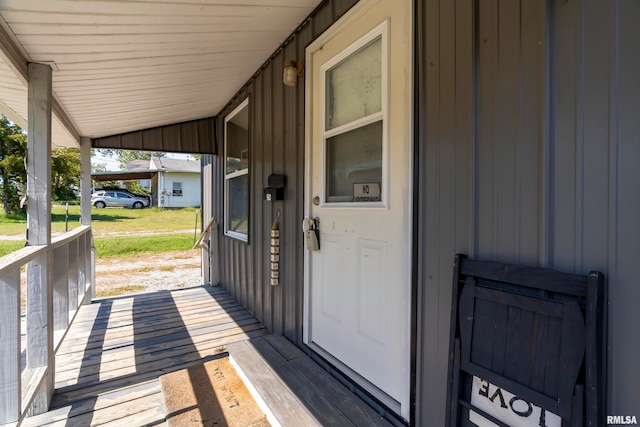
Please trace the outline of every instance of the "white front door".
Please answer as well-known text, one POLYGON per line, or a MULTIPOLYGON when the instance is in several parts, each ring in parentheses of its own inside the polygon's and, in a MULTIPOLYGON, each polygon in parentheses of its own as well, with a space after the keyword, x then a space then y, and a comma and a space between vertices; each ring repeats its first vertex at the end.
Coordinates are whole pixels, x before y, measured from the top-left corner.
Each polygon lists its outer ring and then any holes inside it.
POLYGON ((405 418, 409 418, 410 350, 411 183, 412 149, 411 127, 412 85, 412 39, 411 0, 363 0, 307 49, 306 69, 307 99, 307 115, 306 216, 318 219, 320 249, 306 252, 306 315, 305 340, 311 347, 405 418))

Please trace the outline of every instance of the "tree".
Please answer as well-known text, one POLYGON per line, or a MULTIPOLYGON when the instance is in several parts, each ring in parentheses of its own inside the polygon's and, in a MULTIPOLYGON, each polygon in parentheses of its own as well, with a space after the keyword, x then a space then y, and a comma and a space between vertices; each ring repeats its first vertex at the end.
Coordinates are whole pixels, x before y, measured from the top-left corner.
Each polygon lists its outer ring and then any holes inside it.
POLYGON ((131 182, 127 187, 129 190, 135 193, 139 194, 148 195, 148 197, 151 193, 150 189, 141 186, 139 181, 135 181, 137 182, 131 182))
POLYGON ((2 199, 3 207, 5 214, 17 213, 19 210, 19 202, 21 194, 24 194, 26 185, 26 176, 25 159, 27 147, 27 137, 24 131, 5 117, 0 114, 0 195, 2 199))
POLYGON ((160 158, 166 157, 167 153, 164 152, 148 151, 122 150, 119 151, 118 159, 122 167, 125 167, 128 162, 136 160, 149 160, 153 157, 160 158))
POLYGON ((149 151, 129 150, 107 149, 100 149, 100 152, 105 156, 109 156, 114 157, 120 162, 120 166, 124 168, 128 162, 136 160, 149 160, 153 157, 160 158, 166 157, 167 153, 165 152, 149 151))
POLYGON ((98 164, 92 164, 91 168, 92 172, 107 172, 107 169, 105 164, 100 163, 98 164))
MULTIPOLYGON (((96 181, 92 180, 92 187, 113 187, 118 186, 118 181, 96 181)), ((92 173, 107 172, 107 168, 105 164, 101 163, 94 164, 92 163, 91 169, 92 173)), ((93 148, 92 151, 93 154, 93 148)))
POLYGON ((77 199, 80 185, 80 149, 52 149, 52 200, 59 201, 68 201, 77 199))
MULTIPOLYGON (((25 131, 0 114, 0 195, 5 215, 20 212, 20 199, 26 192, 26 168, 27 136, 25 131)), ((80 186, 80 149, 52 149, 52 177, 51 184, 52 200, 59 201, 75 200, 80 186)))

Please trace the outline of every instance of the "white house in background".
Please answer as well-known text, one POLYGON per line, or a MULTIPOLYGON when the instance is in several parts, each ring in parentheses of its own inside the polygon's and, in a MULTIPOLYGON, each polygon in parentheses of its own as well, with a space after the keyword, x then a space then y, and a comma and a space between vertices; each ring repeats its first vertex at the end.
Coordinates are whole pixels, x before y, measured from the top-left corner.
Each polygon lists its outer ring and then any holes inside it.
POLYGON ((135 175, 126 174, 129 180, 137 175, 141 186, 149 189, 151 193, 151 205, 163 208, 200 207, 201 186, 200 177, 200 161, 169 158, 159 158, 155 157, 150 160, 135 160, 127 164, 127 172, 139 173, 135 175))
POLYGON ((149 170, 157 170, 157 174, 151 178, 151 185, 152 205, 164 208, 200 207, 201 200, 200 161, 169 158, 154 158, 150 160, 149 170))

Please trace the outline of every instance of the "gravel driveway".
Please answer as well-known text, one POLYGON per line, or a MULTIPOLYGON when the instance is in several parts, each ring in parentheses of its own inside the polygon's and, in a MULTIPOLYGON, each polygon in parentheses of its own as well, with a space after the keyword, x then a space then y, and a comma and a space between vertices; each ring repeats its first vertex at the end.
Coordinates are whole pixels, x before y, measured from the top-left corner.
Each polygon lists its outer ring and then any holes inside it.
MULTIPOLYGON (((101 258, 96 259, 96 288, 97 298, 101 292, 106 292, 111 295, 125 295, 134 293, 176 289, 202 285, 201 270, 201 248, 179 251, 175 251, 156 253, 146 253, 119 257, 101 258), (128 287, 134 287, 134 292, 126 289, 128 287)), ((0 240, 7 241, 15 241, 24 240, 24 235, 9 236, 0 235, 0 240)), ((126 233, 102 232, 96 237, 112 237, 118 235, 132 235, 132 233, 126 233)), ((136 232, 135 235, 172 234, 165 232, 136 232)), ((184 231, 177 231, 171 233, 184 233, 184 231)))
POLYGON ((143 286, 145 289, 138 289, 134 292, 150 292, 160 290, 169 290, 202 285, 201 270, 201 249, 165 252, 159 253, 146 253, 133 256, 113 257, 96 260, 96 294, 108 291, 112 292, 122 288, 122 295, 129 294, 123 287, 129 286, 143 286))

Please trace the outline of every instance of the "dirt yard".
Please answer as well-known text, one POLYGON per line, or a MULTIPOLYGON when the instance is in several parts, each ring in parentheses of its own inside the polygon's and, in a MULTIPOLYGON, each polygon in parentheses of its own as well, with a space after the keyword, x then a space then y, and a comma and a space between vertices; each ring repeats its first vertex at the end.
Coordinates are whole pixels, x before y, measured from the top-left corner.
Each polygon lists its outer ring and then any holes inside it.
POLYGON ((149 253, 141 255, 121 257, 113 257, 96 260, 96 296, 101 297, 132 294, 133 293, 175 289, 202 285, 201 272, 201 252, 199 248, 194 250, 177 251, 158 253, 149 253))

